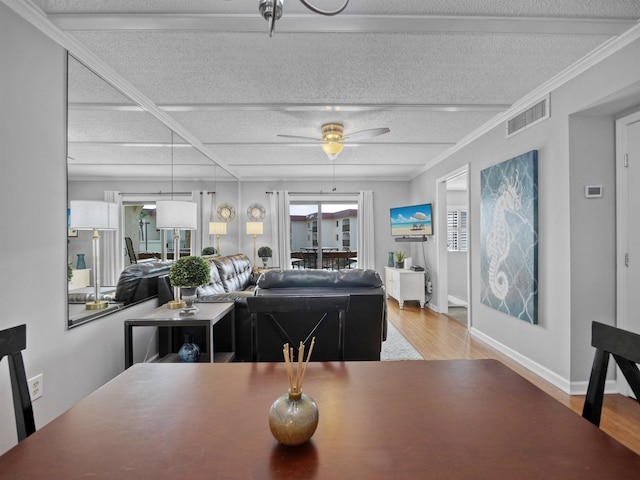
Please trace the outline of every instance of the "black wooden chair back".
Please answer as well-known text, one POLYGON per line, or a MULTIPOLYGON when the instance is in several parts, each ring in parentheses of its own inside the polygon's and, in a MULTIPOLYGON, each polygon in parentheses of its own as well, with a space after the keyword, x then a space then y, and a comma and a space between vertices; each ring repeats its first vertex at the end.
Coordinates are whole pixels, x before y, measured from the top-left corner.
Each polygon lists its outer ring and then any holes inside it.
POLYGON ((137 264, 137 258, 133 245, 132 239, 129 237, 125 237, 125 243, 128 256, 131 264, 137 264))
POLYGON ((344 361, 344 322, 350 299, 349 295, 333 295, 331 296, 255 296, 247 298, 248 311, 251 315, 251 331, 252 359, 256 361, 283 361, 282 346, 287 343, 297 352, 300 341, 308 351, 311 339, 317 337, 311 360, 318 359, 324 361, 344 361))
POLYGON ((599 427, 609 358, 611 354, 627 380, 637 399, 640 399, 640 371, 637 365, 640 361, 640 335, 594 321, 592 325, 592 346, 596 348, 595 354, 582 416, 599 427))
POLYGON ((25 324, 0 331, 0 362, 6 356, 8 361, 18 438, 19 442, 36 431, 32 405, 29 392, 25 369, 21 352, 26 348, 26 326, 25 324))

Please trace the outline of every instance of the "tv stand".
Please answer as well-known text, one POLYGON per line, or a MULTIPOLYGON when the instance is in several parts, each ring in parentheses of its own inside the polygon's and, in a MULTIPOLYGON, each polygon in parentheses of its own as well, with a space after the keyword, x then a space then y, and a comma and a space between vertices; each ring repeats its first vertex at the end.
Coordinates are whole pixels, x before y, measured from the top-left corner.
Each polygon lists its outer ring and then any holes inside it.
POLYGON ((402 309, 406 300, 416 300, 420 303, 420 308, 424 308, 426 302, 425 287, 425 271, 416 271, 385 266, 385 286, 387 297, 394 297, 398 302, 399 308, 402 309))
POLYGON ((426 242, 428 241, 428 237, 427 235, 423 235, 421 236, 410 236, 396 237, 395 240, 397 242, 426 242))

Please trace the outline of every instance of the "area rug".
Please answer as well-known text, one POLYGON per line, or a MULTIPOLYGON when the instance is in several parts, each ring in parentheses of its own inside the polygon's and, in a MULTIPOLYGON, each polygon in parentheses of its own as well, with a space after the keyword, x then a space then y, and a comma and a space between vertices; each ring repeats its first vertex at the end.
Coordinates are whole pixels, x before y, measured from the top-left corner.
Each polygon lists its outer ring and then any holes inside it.
POLYGON ((387 330, 387 339, 382 343, 381 358, 382 361, 411 360, 424 360, 421 355, 400 332, 389 320, 387 330))

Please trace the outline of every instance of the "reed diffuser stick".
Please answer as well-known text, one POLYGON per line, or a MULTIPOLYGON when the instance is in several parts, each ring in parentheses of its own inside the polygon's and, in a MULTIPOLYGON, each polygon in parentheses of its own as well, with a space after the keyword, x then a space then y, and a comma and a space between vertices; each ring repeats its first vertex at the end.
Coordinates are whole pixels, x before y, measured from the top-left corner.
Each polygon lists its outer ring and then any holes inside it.
POLYGON ((315 342, 315 337, 313 337, 310 346, 306 359, 306 361, 304 360, 305 346, 303 342, 300 342, 298 353, 298 357, 295 375, 295 384, 294 381, 294 374, 293 370, 294 352, 287 342, 283 347, 283 352, 289 385, 289 393, 300 393, 302 389, 302 384, 315 342))

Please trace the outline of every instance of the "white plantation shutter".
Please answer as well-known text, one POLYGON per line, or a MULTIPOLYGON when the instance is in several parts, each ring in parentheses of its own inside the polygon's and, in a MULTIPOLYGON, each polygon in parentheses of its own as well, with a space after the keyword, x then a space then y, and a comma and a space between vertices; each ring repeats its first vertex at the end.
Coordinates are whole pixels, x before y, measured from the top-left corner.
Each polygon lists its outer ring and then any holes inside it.
POLYGON ((468 251, 468 235, 467 233, 468 229, 467 224, 468 226, 467 217, 468 217, 466 209, 460 209, 459 233, 459 251, 468 251))
POLYGON ((447 245, 449 251, 458 251, 458 210, 448 210, 447 215, 447 245))
POLYGON ((467 251, 468 247, 468 217, 466 208, 452 208, 447 210, 447 245, 449 251, 467 251))

